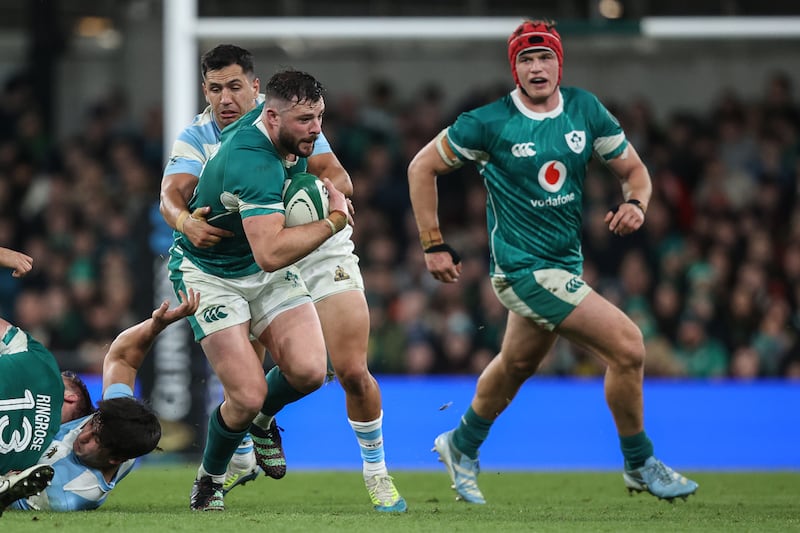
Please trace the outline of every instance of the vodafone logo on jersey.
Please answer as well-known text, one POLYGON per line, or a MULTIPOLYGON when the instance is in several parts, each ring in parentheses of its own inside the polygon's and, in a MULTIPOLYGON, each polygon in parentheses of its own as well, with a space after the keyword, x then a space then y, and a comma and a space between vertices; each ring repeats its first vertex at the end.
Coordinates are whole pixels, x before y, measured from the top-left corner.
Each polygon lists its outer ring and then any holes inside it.
POLYGON ((558 192, 562 187, 567 175, 567 171, 565 165, 559 161, 553 161, 555 160, 546 162, 540 169, 538 175, 538 180, 541 187, 545 190, 552 193, 558 192))

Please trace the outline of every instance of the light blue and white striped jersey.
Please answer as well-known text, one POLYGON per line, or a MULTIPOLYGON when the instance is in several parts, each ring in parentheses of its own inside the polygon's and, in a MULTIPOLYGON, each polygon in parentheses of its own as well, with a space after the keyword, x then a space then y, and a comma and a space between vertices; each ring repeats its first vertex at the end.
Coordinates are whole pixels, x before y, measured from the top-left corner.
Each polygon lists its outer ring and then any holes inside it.
MULTIPOLYGON (((49 464, 53 466, 55 474, 51 484, 40 494, 14 502, 9 508, 23 510, 46 510, 64 512, 96 509, 104 503, 109 493, 131 470, 136 462, 134 458, 120 464, 118 471, 110 481, 106 481, 102 473, 81 463, 74 453, 73 444, 85 425, 90 422, 94 415, 89 415, 63 424, 53 441, 39 460, 38 464, 49 464)), ((126 386, 119 384, 107 389, 103 399, 129 396, 133 396, 133 392, 126 386)))
MULTIPOLYGON (((196 116, 190 125, 183 130, 174 143, 170 155, 169 160, 165 167, 164 176, 180 173, 187 173, 199 177, 204 164, 215 150, 220 138, 221 131, 214 118, 212 107, 208 105, 204 111, 196 116)), ((331 146, 324 133, 320 133, 311 156, 332 152, 331 146)), ((257 105, 264 101, 264 95, 260 94, 257 100, 257 105)))

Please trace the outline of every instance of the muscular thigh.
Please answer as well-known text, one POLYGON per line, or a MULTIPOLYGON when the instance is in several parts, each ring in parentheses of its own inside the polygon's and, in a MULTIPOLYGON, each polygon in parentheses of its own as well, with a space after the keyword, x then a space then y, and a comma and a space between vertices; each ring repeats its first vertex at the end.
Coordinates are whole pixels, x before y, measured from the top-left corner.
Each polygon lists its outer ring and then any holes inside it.
POLYGON ((612 358, 621 351, 639 341, 641 337, 640 331, 633 321, 619 309, 593 290, 558 327, 557 332, 569 340, 588 348, 597 354, 605 358, 612 358))
POLYGON ((261 386, 264 380, 261 360, 253 348, 249 339, 247 324, 238 324, 222 330, 217 331, 203 338, 200 342, 206 356, 215 373, 219 378, 227 394, 235 393, 240 390, 247 391, 261 386))
POLYGON ((276 364, 287 374, 291 375, 317 369, 325 369, 327 365, 327 359, 326 350, 319 318, 313 304, 309 301, 303 304, 284 311, 277 315, 259 337, 260 342, 267 348, 276 364))
POLYGON ((501 347, 501 356, 507 364, 520 364, 533 365, 535 369, 548 353, 557 338, 556 334, 540 326, 529 318, 521 316, 513 312, 509 312, 506 328, 501 347))
POLYGON ((333 294, 315 303, 322 325, 325 341, 333 367, 339 372, 344 371, 346 367, 353 367, 359 365, 366 367, 367 352, 369 336, 369 313, 364 293, 358 289, 333 294))

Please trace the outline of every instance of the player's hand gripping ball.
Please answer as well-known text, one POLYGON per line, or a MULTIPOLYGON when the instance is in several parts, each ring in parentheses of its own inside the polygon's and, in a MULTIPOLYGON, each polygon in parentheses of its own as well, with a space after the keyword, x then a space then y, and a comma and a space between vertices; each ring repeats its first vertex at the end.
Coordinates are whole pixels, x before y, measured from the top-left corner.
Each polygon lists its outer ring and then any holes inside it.
POLYGON ((329 213, 329 201, 328 192, 320 179, 309 173, 298 173, 287 180, 284 186, 283 199, 285 210, 285 227, 291 227, 325 219, 329 213))

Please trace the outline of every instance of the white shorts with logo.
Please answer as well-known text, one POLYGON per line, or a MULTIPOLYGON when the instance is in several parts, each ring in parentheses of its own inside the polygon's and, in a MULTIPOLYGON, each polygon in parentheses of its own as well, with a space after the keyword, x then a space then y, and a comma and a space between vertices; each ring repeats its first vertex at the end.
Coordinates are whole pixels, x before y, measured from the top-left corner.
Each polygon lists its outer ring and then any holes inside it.
POLYGON ((274 319, 283 312, 311 301, 308 290, 295 265, 283 268, 273 273, 261 272, 238 278, 222 278, 205 273, 184 256, 177 269, 171 264, 171 277, 176 294, 178 290, 191 288, 200 293, 200 305, 196 313, 188 318, 197 342, 212 333, 235 325, 250 322, 250 334, 257 339, 274 319))
POLYGON ((364 290, 363 279, 358 265, 359 257, 353 253, 354 245, 351 239, 353 229, 349 226, 329 239, 313 252, 295 263, 311 295, 312 300, 316 302, 336 293, 352 290, 364 290))

